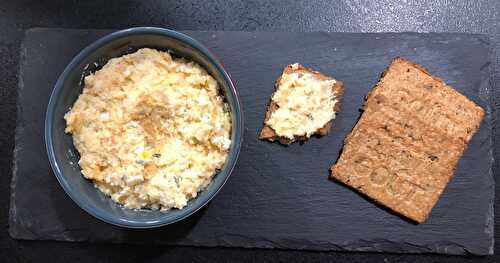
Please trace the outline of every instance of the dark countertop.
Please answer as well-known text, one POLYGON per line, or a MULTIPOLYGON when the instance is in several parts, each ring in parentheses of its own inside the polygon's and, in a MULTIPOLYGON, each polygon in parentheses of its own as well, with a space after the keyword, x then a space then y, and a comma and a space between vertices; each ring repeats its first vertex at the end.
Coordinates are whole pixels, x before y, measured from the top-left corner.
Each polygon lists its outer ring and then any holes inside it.
MULTIPOLYGON (((283 262, 296 261, 381 262, 500 262, 500 245, 495 246, 497 254, 491 257, 476 258, 470 257, 448 257, 432 255, 397 255, 385 254, 317 252, 223 248, 209 248, 117 245, 78 243, 19 241, 11 239, 7 232, 10 181, 16 110, 15 103, 17 83, 19 46, 25 30, 34 27, 95 28, 124 28, 134 26, 159 26, 182 30, 317 31, 378 32, 382 31, 457 32, 483 33, 489 35, 496 50, 500 47, 500 36, 496 24, 500 21, 497 17, 499 4, 494 0, 466 1, 457 1, 451 4, 447 1, 400 1, 396 3, 389 1, 343 1, 339 3, 332 1, 282 1, 272 4, 267 1, 172 1, 60 1, 47 3, 40 1, 1 1, 0 6, 0 83, 0 132, 3 136, 0 140, 0 192, 4 198, 0 198, 0 258, 15 262, 40 261, 46 258, 54 262, 118 261, 123 262, 152 261, 187 261, 221 262, 232 261, 283 262)), ((500 76, 498 55, 495 60, 496 76, 500 76)), ((500 223, 497 213, 496 227, 500 223)))

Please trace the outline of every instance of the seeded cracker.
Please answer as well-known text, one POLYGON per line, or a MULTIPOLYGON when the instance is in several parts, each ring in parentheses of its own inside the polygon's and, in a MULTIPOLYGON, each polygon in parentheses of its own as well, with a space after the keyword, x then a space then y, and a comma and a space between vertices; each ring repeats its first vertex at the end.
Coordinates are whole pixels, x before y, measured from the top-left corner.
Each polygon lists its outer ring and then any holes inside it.
POLYGON ((484 115, 484 110, 438 78, 433 76, 423 67, 403 58, 395 58, 375 87, 367 96, 362 116, 350 134, 345 138, 343 152, 336 164, 331 167, 331 177, 351 187, 400 214, 420 223, 424 222, 452 176, 456 165, 472 136, 479 127, 484 115))

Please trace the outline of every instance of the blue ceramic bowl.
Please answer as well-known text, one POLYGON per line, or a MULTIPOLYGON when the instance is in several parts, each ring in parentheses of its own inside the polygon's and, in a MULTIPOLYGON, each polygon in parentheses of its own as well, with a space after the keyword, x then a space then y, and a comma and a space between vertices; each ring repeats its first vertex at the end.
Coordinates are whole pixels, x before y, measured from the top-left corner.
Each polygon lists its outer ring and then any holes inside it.
POLYGON ((192 38, 184 34, 170 30, 159 28, 141 27, 128 29, 112 33, 101 38, 80 52, 69 64, 60 76, 51 95, 46 115, 45 126, 45 139, 49 160, 55 175, 65 192, 83 209, 95 217, 108 223, 124 227, 135 228, 150 228, 162 226, 173 223, 185 218, 194 213, 208 203, 223 186, 234 168, 240 149, 242 137, 242 112, 239 100, 233 83, 221 64, 204 46, 192 38), (196 62, 203 66, 218 82, 230 107, 232 120, 232 143, 228 157, 223 168, 213 179, 210 185, 195 198, 188 202, 187 206, 180 210, 174 209, 165 212, 146 210, 134 210, 125 208, 117 204, 94 187, 93 183, 82 176, 78 163, 79 155, 73 144, 72 137, 64 132, 66 123, 63 117, 73 104, 82 90, 83 86, 82 81, 83 77, 103 66, 109 59, 133 52, 144 47, 173 51, 174 54, 196 62))

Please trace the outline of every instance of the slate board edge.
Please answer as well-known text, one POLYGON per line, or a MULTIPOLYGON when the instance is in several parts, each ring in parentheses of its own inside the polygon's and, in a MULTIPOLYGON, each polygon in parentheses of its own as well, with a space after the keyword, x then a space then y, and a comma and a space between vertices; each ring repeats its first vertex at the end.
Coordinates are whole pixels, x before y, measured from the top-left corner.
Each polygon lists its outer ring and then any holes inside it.
MULTIPOLYGON (((187 34, 194 33, 215 33, 213 34, 222 33, 241 33, 256 34, 265 33, 303 34, 319 34, 317 33, 327 34, 362 35, 377 36, 377 35, 396 36, 404 35, 411 36, 430 36, 434 35, 439 36, 445 35, 450 36, 471 36, 477 38, 488 46, 492 57, 494 54, 490 44, 491 40, 488 34, 482 33, 445 32, 413 32, 409 31, 397 32, 348 32, 326 31, 309 31, 305 32, 291 31, 251 31, 219 30, 176 30, 176 31, 187 34)), ((87 33, 98 32, 108 34, 117 31, 135 27, 126 27, 115 29, 102 29, 92 28, 88 29, 66 28, 62 28, 56 27, 52 28, 44 27, 33 27, 24 31, 24 36, 21 45, 23 48, 26 37, 31 33, 61 31, 67 31, 87 33)), ((175 30, 175 29, 164 27, 158 27, 171 30, 175 30)), ((494 60, 494 57, 490 58, 494 60)))
POLYGON ((24 34, 22 42, 20 47, 19 58, 18 79, 18 83, 16 107, 16 123, 14 140, 15 140, 13 153, 12 168, 12 174, 10 188, 11 192, 10 195, 9 218, 9 226, 8 230, 9 234, 12 238, 16 238, 24 236, 18 231, 18 227, 13 227, 13 225, 17 226, 18 224, 16 216, 17 211, 14 204, 15 194, 14 187, 17 181, 18 161, 17 155, 19 151, 20 147, 18 141, 19 141, 20 131, 24 128, 19 124, 21 124, 22 112, 22 108, 19 102, 22 95, 20 90, 24 89, 24 84, 23 80, 24 72, 24 65, 26 62, 26 52, 25 41, 27 36, 31 30, 27 30, 24 34))
POLYGON ((486 107, 486 112, 485 121, 489 123, 491 135, 490 136, 489 143, 491 146, 489 150, 490 159, 489 176, 490 182, 492 185, 492 198, 490 199, 489 210, 490 217, 488 217, 487 228, 484 230, 491 235, 491 241, 488 253, 488 255, 494 255, 495 236, 494 231, 495 219, 494 206, 496 191, 494 175, 495 175, 494 170, 496 166, 495 159, 495 155, 493 151, 495 144, 494 140, 495 136, 495 129, 494 120, 495 122, 494 110, 495 100, 493 92, 496 86, 495 79, 495 70, 492 66, 495 62, 496 55, 491 43, 491 38, 488 36, 483 36, 484 40, 488 47, 489 51, 490 62, 486 70, 481 70, 484 80, 481 84, 485 86, 480 87, 479 96, 485 103, 486 107))
MULTIPOLYGON (((454 244, 441 244, 437 243, 428 245, 424 247, 412 245, 407 243, 403 245, 397 243, 399 250, 393 250, 395 243, 383 240, 380 240, 375 243, 371 242, 367 249, 359 248, 352 248, 362 245, 364 242, 354 242, 344 245, 325 244, 325 249, 312 248, 300 242, 296 245, 283 247, 273 242, 251 242, 251 240, 245 240, 237 247, 254 248, 267 248, 290 249, 321 251, 360 251, 381 252, 404 253, 443 253, 455 255, 468 254, 475 254, 468 251, 464 247, 454 244)), ((20 232, 18 228, 12 226, 20 224, 15 218, 16 211, 12 204, 15 195, 14 191, 11 191, 11 205, 9 212, 9 232, 12 237, 18 239, 33 240, 27 232, 20 232)), ((13 187, 17 179, 16 173, 18 164, 16 160, 16 154, 20 147, 17 143, 19 133, 24 128, 19 125, 22 111, 22 107, 17 103, 16 138, 16 142, 14 150, 13 169, 13 174, 11 183, 11 187, 13 187)), ((368 35, 447 35, 463 35, 474 36, 484 40, 485 34, 445 33, 422 33, 404 32, 402 33, 371 33, 368 35)), ((482 101, 487 101, 487 115, 485 120, 492 124, 491 97, 489 88, 492 83, 486 81, 486 91, 481 94, 490 99, 488 100, 481 96, 482 101)), ((22 76, 23 76, 23 65, 26 64, 26 48, 25 50, 24 39, 21 46, 20 57, 21 61, 19 71, 19 90, 24 88, 22 76)), ((488 65, 487 70, 482 70, 485 74, 489 74, 489 80, 492 81, 491 65, 488 65)), ((43 31, 52 29, 38 28, 25 31, 25 38, 28 33, 32 31, 43 31)), ((199 244, 191 240, 189 246, 208 246, 205 244, 199 244)), ((71 241, 83 241, 81 240, 45 239, 48 240, 71 241)), ((493 222, 488 222, 490 227, 489 229, 493 234, 493 222)), ((493 214, 493 198, 490 205, 490 213, 493 214)), ((493 254, 493 240, 488 254, 493 254)), ((490 166, 490 176, 494 184, 492 171, 490 166)), ((89 32, 93 30, 73 30, 76 31, 89 32)), ((483 41, 486 42, 491 52, 489 41, 483 41)), ((362 33, 341 33, 346 34, 364 34, 362 33)), ((494 161, 493 154, 490 163, 494 161)), ((18 101, 21 94, 22 93, 18 93, 18 101)), ((188 33, 194 31, 182 31, 188 33)), ((490 143, 492 143, 492 137, 490 137, 490 143)), ((107 240, 101 243, 109 243, 107 240)), ((235 247, 234 243, 233 245, 226 247, 235 247)), ((207 33, 213 31, 203 31, 207 33)), ((216 245, 224 247, 226 245, 216 245)), ((107 31, 105 30, 95 30, 98 31, 107 31)), ((111 241, 111 243, 121 243, 115 242, 111 241)), ((181 241, 180 245, 184 245, 181 241)))
POLYGON ((47 241, 70 242, 80 242, 94 244, 128 244, 142 246, 166 246, 201 247, 208 248, 221 247, 237 249, 239 248, 250 249, 274 249, 294 251, 329 252, 351 252, 374 253, 414 254, 444 255, 461 256, 476 256, 478 257, 491 254, 482 254, 474 253, 459 245, 451 243, 442 244, 436 243, 425 245, 427 246, 416 245, 409 243, 401 243, 384 240, 378 240, 377 242, 369 241, 361 241, 349 243, 342 245, 327 243, 323 244, 321 248, 314 244, 312 246, 304 245, 303 241, 299 241, 295 244, 286 239, 287 247, 279 244, 286 241, 270 241, 266 242, 251 240, 242 240, 238 243, 234 242, 230 244, 209 245, 202 243, 191 242, 190 244, 179 243, 171 244, 146 244, 138 242, 122 242, 114 240, 100 240, 98 241, 78 239, 71 240, 59 238, 34 239, 27 235, 16 232, 15 237, 11 233, 11 237, 17 240, 28 241, 47 241))

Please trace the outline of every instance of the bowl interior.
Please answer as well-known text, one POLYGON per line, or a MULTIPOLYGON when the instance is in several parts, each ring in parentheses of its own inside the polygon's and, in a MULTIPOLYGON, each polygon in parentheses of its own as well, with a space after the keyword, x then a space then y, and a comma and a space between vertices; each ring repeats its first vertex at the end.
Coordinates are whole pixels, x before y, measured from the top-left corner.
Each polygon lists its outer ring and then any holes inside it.
POLYGON ((142 228, 160 226, 175 222, 193 213, 209 201, 224 184, 235 164, 239 150, 241 137, 241 112, 235 91, 231 81, 218 62, 211 57, 204 48, 195 41, 186 36, 176 32, 163 29, 149 30, 141 29, 122 31, 106 36, 84 50, 70 63, 59 79, 53 92, 47 113, 46 126, 46 141, 50 161, 56 175, 63 188, 78 205, 93 215, 109 223, 127 227, 142 228), (233 126, 232 131, 232 143, 229 154, 224 167, 213 179, 211 184, 194 199, 190 200, 187 206, 180 210, 174 209, 165 212, 146 210, 133 210, 124 208, 114 202, 94 187, 93 183, 82 176, 78 163, 79 155, 73 144, 72 137, 64 132, 66 124, 64 117, 83 89, 83 77, 100 68, 111 58, 116 57, 133 52, 144 47, 173 51, 174 55, 180 56, 200 64, 216 79, 230 107, 233 126))

